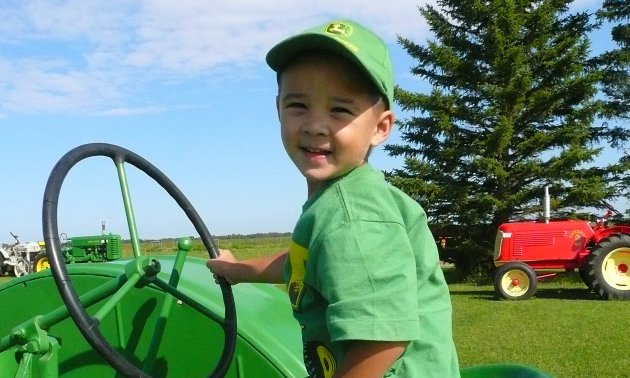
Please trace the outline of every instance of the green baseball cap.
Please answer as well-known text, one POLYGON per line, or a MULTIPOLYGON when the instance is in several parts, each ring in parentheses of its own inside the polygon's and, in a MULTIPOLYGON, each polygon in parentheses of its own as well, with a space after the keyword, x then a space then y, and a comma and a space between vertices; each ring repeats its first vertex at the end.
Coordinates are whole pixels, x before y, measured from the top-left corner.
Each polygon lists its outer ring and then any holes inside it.
POLYGON ((267 64, 276 72, 282 71, 288 62, 301 53, 309 50, 320 49, 331 51, 349 59, 360 67, 371 79, 379 91, 386 98, 388 106, 392 107, 394 87, 392 66, 387 46, 381 38, 370 30, 354 22, 346 20, 335 20, 322 25, 311 28, 288 38, 275 45, 267 54, 266 59, 267 64))

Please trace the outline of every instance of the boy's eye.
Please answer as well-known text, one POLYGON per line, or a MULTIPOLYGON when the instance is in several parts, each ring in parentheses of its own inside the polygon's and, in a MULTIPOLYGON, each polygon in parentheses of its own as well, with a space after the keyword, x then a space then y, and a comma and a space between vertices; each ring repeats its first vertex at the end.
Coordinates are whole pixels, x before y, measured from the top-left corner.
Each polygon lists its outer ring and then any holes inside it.
POLYGON ((353 114, 351 110, 347 108, 343 107, 334 107, 332 110, 333 113, 340 113, 353 114))
POLYGON ((303 103, 299 102, 290 102, 285 105, 285 108, 290 109, 305 109, 306 107, 307 106, 303 103))

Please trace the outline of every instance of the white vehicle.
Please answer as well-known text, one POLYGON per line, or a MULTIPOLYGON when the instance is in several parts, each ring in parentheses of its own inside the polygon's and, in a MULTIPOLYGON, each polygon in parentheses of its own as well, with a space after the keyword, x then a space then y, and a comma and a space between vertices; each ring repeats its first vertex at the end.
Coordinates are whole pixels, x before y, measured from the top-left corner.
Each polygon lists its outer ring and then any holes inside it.
POLYGON ((32 262, 34 259, 43 249, 41 244, 37 242, 20 243, 17 235, 14 235, 11 231, 11 235, 15 238, 16 243, 10 246, 5 245, 0 247, 0 276, 2 276, 6 273, 12 273, 17 277, 19 277, 30 273, 32 269, 32 262))

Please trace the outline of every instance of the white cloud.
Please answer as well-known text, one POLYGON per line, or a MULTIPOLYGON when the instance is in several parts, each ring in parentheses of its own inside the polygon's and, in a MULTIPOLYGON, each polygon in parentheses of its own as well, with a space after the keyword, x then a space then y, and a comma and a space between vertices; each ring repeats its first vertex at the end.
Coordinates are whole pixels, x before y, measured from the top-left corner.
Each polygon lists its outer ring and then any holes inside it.
POLYGON ((131 115, 150 114, 159 113, 161 110, 155 107, 151 106, 136 108, 124 107, 114 108, 102 111, 97 113, 98 115, 109 116, 126 116, 131 115))
POLYGON ((134 11, 133 3, 120 0, 98 1, 64 0, 66 1, 31 0, 23 2, 21 12, 24 17, 25 28, 31 35, 52 39, 72 40, 79 39, 85 39, 97 41, 101 43, 107 43, 107 38, 111 37, 111 33, 123 35, 125 30, 134 19, 129 17, 134 11))
MULTIPOLYGON (((6 53, 0 53, 0 112, 59 112, 86 111, 99 114, 118 113, 101 109, 127 109, 134 92, 154 82, 191 79, 199 75, 210 77, 215 73, 224 78, 226 72, 238 76, 242 69, 263 66, 264 53, 277 41, 297 31, 336 16, 352 18, 367 25, 393 43, 397 32, 410 37, 422 35, 426 29, 413 1, 401 0, 394 5, 390 2, 366 2, 362 0, 351 0, 344 2, 281 0, 270 2, 235 0, 228 2, 150 0, 133 2, 118 0, 105 2, 74 0, 59 1, 30 0, 5 2, 0 7, 0 18, 9 21, 0 25, 0 46, 7 46, 6 53)), ((140 109, 149 109, 149 104, 141 104, 140 109)))
POLYGON ((54 112, 73 111, 79 109, 92 109, 99 106, 102 101, 118 97, 116 85, 96 71, 88 72, 70 69, 64 60, 50 60, 41 61, 37 60, 23 59, 13 62, 0 58, 0 95, 2 99, 1 107, 7 111, 27 112, 54 112))
MULTIPOLYGON (((155 83, 184 81, 202 77, 236 77, 250 75, 247 71, 263 66, 264 55, 273 44, 292 33, 334 17, 351 18, 373 29, 396 48, 396 34, 422 42, 429 36, 427 26, 418 11, 418 5, 436 2, 432 0, 423 1, 401 0, 381 1, 347 0, 343 2, 318 0, 275 0, 271 2, 250 0, 232 0, 228 2, 212 2, 205 0, 84 1, 80 0, 9 0, 0 4, 0 95, 0 112, 86 112, 104 115, 104 109, 150 108, 161 104, 137 103, 129 105, 135 94, 155 83)), ((602 0, 578 0, 570 9, 597 8, 602 0)))

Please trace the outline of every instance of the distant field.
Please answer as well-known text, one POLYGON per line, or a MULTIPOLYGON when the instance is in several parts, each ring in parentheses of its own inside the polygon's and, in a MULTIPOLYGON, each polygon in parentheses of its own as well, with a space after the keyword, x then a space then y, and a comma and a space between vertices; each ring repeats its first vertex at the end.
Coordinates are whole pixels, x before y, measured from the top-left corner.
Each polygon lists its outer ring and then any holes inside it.
MULTIPOLYGON (((255 257, 274 252, 287 248, 290 242, 290 236, 284 234, 283 236, 229 237, 217 237, 215 240, 219 249, 230 249, 238 259, 244 258, 255 257)), ((174 254, 177 249, 177 239, 164 239, 164 240, 145 242, 141 243, 142 254, 149 255, 174 254)), ((204 258, 208 257, 207 252, 200 239, 193 240, 193 247, 189 255, 204 258)), ((123 243, 123 258, 127 258, 133 256, 132 247, 128 240, 123 243)), ((0 284, 14 278, 6 275, 0 278, 0 284)))
MULTIPOLYGON (((216 237, 215 241, 219 249, 228 249, 232 251, 238 259, 256 257, 282 250, 286 250, 290 242, 290 236, 284 236, 236 237, 216 237)), ((167 239, 154 242, 141 244, 142 252, 149 255, 156 254, 170 254, 175 253, 177 246, 177 239, 167 239)), ((205 258, 209 256, 200 238, 193 241, 193 248, 189 254, 193 256, 205 258)), ((132 256, 132 251, 131 244, 127 242, 123 244, 123 257, 128 257, 132 256)))
MULTIPOLYGON (((568 275, 563 278, 540 283, 538 292, 534 298, 524 301, 499 301, 493 298, 493 287, 462 284, 449 284, 453 306, 454 335, 461 365, 466 366, 487 363, 508 362, 521 363, 535 366, 557 377, 629 377, 630 355, 627 342, 630 325, 630 301, 604 301, 595 299, 575 275, 568 275)), ((219 248, 232 250, 238 258, 258 256, 286 248, 290 240, 289 236, 278 237, 242 238, 221 238, 217 240, 219 248)), ((173 253, 176 247, 176 240, 164 240, 160 242, 142 244, 145 255, 173 253)), ((191 256, 205 257, 206 253, 200 243, 195 243, 191 256)), ((124 247, 124 255, 131 255, 131 248, 127 243, 124 247)), ((12 279, 4 276, 0 282, 12 279)))

